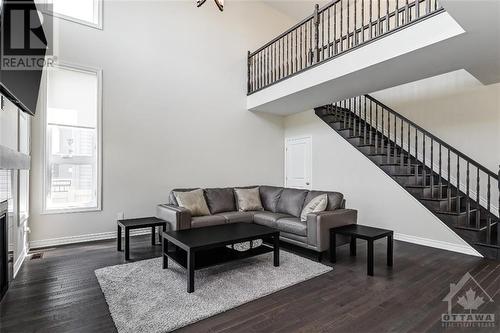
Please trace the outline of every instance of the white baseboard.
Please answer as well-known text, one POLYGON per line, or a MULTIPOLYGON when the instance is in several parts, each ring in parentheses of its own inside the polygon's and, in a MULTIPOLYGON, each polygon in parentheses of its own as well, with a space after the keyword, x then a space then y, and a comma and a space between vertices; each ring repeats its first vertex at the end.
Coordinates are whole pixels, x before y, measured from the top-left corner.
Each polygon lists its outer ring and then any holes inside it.
MULTIPOLYGON (((109 232, 98 233, 90 234, 64 237, 41 240, 34 240, 29 242, 30 246, 30 249, 44 248, 54 246, 63 245, 93 241, 111 239, 117 239, 117 231, 111 231, 109 232)), ((146 229, 139 229, 131 230, 130 236, 135 236, 140 235, 151 234, 151 228, 146 229)))
POLYGON ((468 245, 463 245, 451 243, 420 237, 404 234, 398 233, 394 233, 394 239, 407 242, 425 246, 437 248, 446 250, 465 254, 474 256, 483 257, 480 253, 470 246, 468 245))
POLYGON ((14 264, 13 271, 13 277, 14 279, 17 275, 27 255, 28 250, 25 248, 24 247, 23 251, 15 262, 14 264))

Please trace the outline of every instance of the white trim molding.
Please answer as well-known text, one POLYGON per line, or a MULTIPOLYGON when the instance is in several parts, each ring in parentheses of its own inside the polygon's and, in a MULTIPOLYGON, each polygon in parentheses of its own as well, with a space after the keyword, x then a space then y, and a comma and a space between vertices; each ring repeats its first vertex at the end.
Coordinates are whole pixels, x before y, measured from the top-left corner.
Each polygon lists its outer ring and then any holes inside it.
POLYGON ((398 233, 394 233, 394 239, 410 243, 431 247, 465 254, 479 257, 483 257, 480 253, 470 246, 468 245, 461 245, 437 240, 410 235, 398 233))
POLYGON ((25 247, 24 247, 22 252, 15 262, 13 268, 13 278, 15 278, 23 264, 29 250, 25 247))
MULTIPOLYGON (((41 240, 34 240, 29 242, 31 250, 36 249, 49 247, 63 245, 95 241, 101 240, 116 239, 117 237, 117 232, 115 231, 108 232, 89 234, 75 236, 71 236, 56 238, 41 240)), ((151 228, 147 226, 147 229, 139 229, 131 230, 130 236, 135 236, 142 235, 151 234, 151 228)))

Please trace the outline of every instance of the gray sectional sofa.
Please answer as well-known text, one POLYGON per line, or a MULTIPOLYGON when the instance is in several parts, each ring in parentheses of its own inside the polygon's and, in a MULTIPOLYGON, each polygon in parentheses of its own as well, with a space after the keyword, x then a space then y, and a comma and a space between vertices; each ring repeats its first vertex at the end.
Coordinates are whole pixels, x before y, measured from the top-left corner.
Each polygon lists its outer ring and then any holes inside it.
MULTIPOLYGON (((233 188, 210 188, 204 189, 205 198, 210 211, 211 215, 192 217, 189 210, 179 207, 173 192, 190 191, 195 189, 175 189, 170 194, 168 203, 158 205, 156 216, 168 222, 171 230, 177 230, 240 222, 255 223, 279 229, 281 240, 321 253, 329 248, 329 228, 357 223, 357 210, 345 209, 345 201, 341 193, 335 192, 314 191, 268 186, 260 186, 259 191, 264 211, 252 211, 242 212, 238 211, 233 188), (328 197, 328 203, 326 211, 308 214, 306 223, 300 220, 300 215, 304 206, 315 197, 326 193, 328 197)), ((339 240, 338 245, 345 243, 345 241, 339 240)))

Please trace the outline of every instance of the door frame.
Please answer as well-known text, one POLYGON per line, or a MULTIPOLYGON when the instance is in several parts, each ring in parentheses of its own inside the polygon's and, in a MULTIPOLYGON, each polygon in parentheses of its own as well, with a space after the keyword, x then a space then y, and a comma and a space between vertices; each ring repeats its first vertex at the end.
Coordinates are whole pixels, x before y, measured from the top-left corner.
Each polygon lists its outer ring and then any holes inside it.
POLYGON ((288 142, 293 140, 308 139, 309 139, 310 144, 309 155, 310 153, 309 159, 310 181, 309 189, 312 189, 313 179, 313 160, 312 162, 313 154, 313 139, 312 135, 303 135, 299 136, 295 136, 285 137, 284 148, 284 187, 287 187, 287 156, 288 142))

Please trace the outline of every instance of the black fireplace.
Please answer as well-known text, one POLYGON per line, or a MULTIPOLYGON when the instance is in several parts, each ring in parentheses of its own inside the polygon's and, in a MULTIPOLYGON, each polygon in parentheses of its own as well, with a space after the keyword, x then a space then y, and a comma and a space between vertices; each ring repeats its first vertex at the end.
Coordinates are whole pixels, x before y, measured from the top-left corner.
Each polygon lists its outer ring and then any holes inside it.
POLYGON ((9 282, 12 275, 12 257, 9 252, 8 237, 8 206, 7 201, 2 201, 4 202, 0 202, 0 300, 2 299, 8 288, 9 282))

